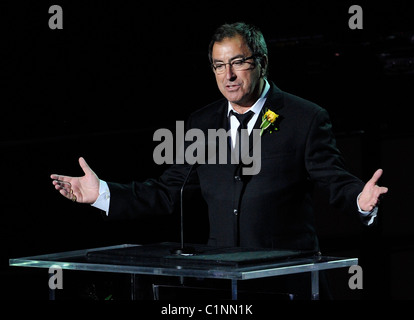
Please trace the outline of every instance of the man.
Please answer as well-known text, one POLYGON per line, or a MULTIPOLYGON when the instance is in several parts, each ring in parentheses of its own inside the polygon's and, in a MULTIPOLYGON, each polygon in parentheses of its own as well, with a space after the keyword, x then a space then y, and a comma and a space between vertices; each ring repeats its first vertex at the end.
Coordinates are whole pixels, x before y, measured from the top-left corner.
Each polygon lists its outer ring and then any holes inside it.
MULTIPOLYGON (((262 34, 257 28, 243 23, 221 25, 214 35, 209 48, 209 57, 218 86, 224 98, 193 113, 188 120, 187 127, 201 129, 206 135, 209 128, 231 130, 232 149, 239 125, 238 114, 250 113, 251 118, 246 125, 249 134, 254 129, 259 129, 264 112, 269 109, 279 116, 273 126, 278 130, 265 130, 261 137, 261 168, 259 174, 248 176, 242 174, 239 164, 201 164, 192 171, 197 175, 202 194, 208 206, 210 228, 209 245, 240 246, 310 250, 318 250, 319 246, 313 222, 313 212, 311 200, 311 191, 314 185, 328 190, 330 203, 352 214, 359 214, 363 223, 370 224, 377 214, 377 206, 380 195, 386 193, 387 189, 376 184, 382 173, 380 168, 366 184, 346 171, 342 157, 336 146, 327 112, 315 104, 280 90, 275 84, 267 80, 268 57, 266 45, 262 34)), ((134 182, 127 185, 100 181, 97 176, 89 167, 84 159, 80 157, 79 162, 85 174, 83 177, 71 177, 52 174, 51 178, 56 189, 65 197, 81 203, 89 203, 105 211, 109 219, 128 218, 147 213, 160 214, 171 213, 178 202, 179 190, 190 168, 188 164, 180 165, 176 164, 167 169, 159 179, 151 179, 142 183, 134 182)))

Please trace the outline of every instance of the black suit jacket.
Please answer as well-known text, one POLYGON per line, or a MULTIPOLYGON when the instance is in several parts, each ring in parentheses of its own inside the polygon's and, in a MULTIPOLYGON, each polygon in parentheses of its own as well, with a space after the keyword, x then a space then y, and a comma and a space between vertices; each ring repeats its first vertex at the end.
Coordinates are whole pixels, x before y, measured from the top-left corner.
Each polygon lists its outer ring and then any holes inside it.
MULTIPOLYGON (((357 214, 356 198, 363 188, 363 183, 345 169, 344 161, 336 146, 327 112, 316 104, 282 91, 271 82, 271 87, 263 110, 270 109, 280 115, 277 121, 278 130, 271 133, 266 131, 261 138, 261 170, 257 175, 243 176, 238 165, 226 164, 206 164, 198 166, 195 171, 202 194, 208 206, 209 222, 209 244, 214 245, 283 248, 307 250, 318 250, 318 243, 314 225, 314 215, 311 196, 313 187, 317 185, 328 191, 330 203, 352 213, 357 214)), ((172 213, 178 201, 180 188, 189 169, 189 165, 173 165, 158 179, 151 179, 142 183, 134 182, 126 185, 108 183, 111 195, 109 218, 125 218, 147 213, 158 214, 172 213)), ((207 134, 208 129, 228 129, 227 111, 228 103, 226 99, 222 99, 195 112, 190 116, 187 124, 187 128, 199 128, 207 134)), ((254 127, 259 128, 261 120, 260 115, 254 127)))

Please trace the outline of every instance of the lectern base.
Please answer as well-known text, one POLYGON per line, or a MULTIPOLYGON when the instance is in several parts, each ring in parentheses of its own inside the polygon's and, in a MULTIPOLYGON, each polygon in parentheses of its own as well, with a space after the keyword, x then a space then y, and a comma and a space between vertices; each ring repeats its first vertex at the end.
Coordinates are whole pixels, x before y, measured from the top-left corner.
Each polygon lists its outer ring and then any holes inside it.
POLYGON ((195 248, 191 247, 179 247, 181 248, 173 249, 170 252, 175 255, 187 256, 191 256, 195 254, 196 253, 195 248))

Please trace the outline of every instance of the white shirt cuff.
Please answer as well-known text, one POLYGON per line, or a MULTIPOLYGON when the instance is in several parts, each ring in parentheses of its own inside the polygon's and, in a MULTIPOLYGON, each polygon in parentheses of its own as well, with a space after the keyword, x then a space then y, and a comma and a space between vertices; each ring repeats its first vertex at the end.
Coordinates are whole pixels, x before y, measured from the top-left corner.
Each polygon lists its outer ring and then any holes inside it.
POLYGON ((360 214, 361 218, 366 225, 371 225, 374 221, 377 215, 378 209, 378 207, 374 207, 373 210, 369 211, 364 211, 360 208, 359 204, 359 200, 361 193, 360 193, 357 198, 357 204, 358 210, 360 214))
POLYGON ((109 210, 110 198, 110 193, 108 185, 105 181, 101 180, 100 179, 99 186, 99 195, 96 201, 92 204, 91 205, 105 212, 108 217, 109 210))

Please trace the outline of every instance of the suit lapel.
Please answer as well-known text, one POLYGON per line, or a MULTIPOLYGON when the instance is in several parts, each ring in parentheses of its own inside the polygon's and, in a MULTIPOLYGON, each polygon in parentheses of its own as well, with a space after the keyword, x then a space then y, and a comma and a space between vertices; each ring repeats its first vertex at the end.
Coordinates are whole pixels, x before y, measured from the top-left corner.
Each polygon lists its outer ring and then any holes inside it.
MULTIPOLYGON (((230 125, 227 113, 228 109, 228 102, 226 99, 222 99, 224 100, 218 105, 214 118, 212 122, 208 127, 210 129, 214 129, 216 130, 223 129, 227 132, 229 131, 230 127, 230 125)), ((228 136, 227 141, 227 163, 230 164, 231 162, 232 149, 231 144, 231 136, 228 136)), ((220 152, 219 148, 220 144, 216 142, 216 163, 219 163, 219 156, 220 152)))
POLYGON ((271 87, 269 92, 265 103, 262 109, 263 115, 267 109, 269 109, 277 113, 277 111, 283 108, 284 107, 283 102, 282 95, 283 97, 283 92, 272 82, 270 82, 271 87))
MULTIPOLYGON (((253 129, 260 129, 260 126, 262 122, 262 118, 265 113, 267 109, 269 109, 277 113, 279 112, 279 110, 283 108, 283 106, 282 91, 272 82, 270 82, 270 88, 264 105, 256 121, 253 129)), ((249 151, 250 155, 252 154, 253 142, 253 134, 250 134, 249 139, 249 151)), ((263 134, 263 137, 266 133, 266 130, 263 134)))

